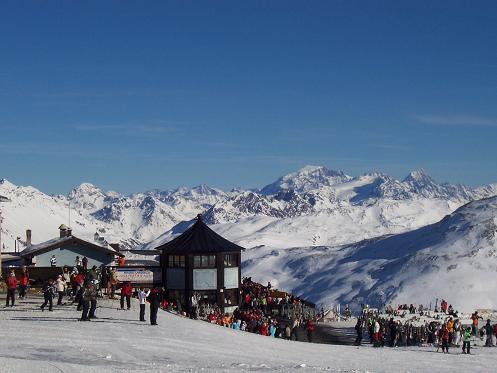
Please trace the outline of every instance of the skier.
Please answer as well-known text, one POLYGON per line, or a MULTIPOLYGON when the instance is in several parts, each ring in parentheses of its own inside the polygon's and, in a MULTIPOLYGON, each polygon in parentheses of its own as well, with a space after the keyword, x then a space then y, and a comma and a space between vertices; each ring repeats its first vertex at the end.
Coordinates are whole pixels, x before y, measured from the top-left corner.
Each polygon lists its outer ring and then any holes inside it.
POLYGON ((89 313, 88 318, 91 319, 96 319, 97 317, 95 314, 96 309, 97 305, 97 295, 98 291, 97 287, 98 281, 96 280, 92 280, 89 285, 88 288, 88 292, 87 297, 89 297, 90 305, 89 313))
POLYGON ((55 294, 55 292, 53 286, 53 281, 54 280, 50 279, 49 280, 45 282, 42 291, 44 295, 44 302, 40 307, 40 308, 43 312, 44 310, 48 303, 49 307, 49 311, 53 311, 53 298, 55 294))
POLYGON ((151 325, 158 325, 157 322, 157 314, 160 302, 160 296, 157 288, 153 287, 150 292, 150 293, 147 298, 150 304, 150 321, 151 325))
POLYGON ((88 264, 88 259, 85 255, 82 259, 82 264, 83 268, 86 272, 88 264))
POLYGON ((20 299, 25 299, 26 295, 27 288, 29 281, 28 274, 25 267, 23 267, 19 281, 19 295, 20 299))
POLYGON ((139 302, 140 306, 140 321, 146 321, 145 318, 145 305, 146 299, 149 295, 150 294, 150 290, 149 290, 146 292, 145 292, 143 287, 140 287, 140 289, 138 293, 139 302))
POLYGON ((126 299, 127 310, 130 310, 131 306, 131 302, 130 301, 132 294, 132 287, 130 283, 126 282, 122 285, 121 289, 121 293, 120 304, 122 310, 124 310, 124 301, 125 297, 126 299))
POLYGON ((57 261, 56 256, 55 258, 55 254, 53 255, 52 256, 50 260, 50 263, 52 268, 55 267, 56 267, 57 261))
POLYGON ((81 286, 80 290, 81 294, 81 301, 80 299, 81 309, 78 305, 78 310, 82 310, 82 316, 80 320, 81 321, 90 321, 89 317, 88 316, 90 299, 90 295, 88 291, 89 282, 85 281, 85 283, 81 286))
POLYGON ((57 305, 62 305, 62 303, 63 297, 65 293, 66 285, 64 278, 63 279, 62 275, 59 275, 56 281, 56 287, 58 295, 58 298, 57 305))
POLYGON ((463 342, 462 353, 465 354, 470 354, 470 348, 471 334, 471 329, 472 328, 468 327, 464 330, 463 337, 463 342))
POLYGON ((13 307, 15 303, 15 293, 17 286, 18 281, 13 270, 12 269, 6 280, 7 289, 6 306, 7 307, 9 307, 9 300, 11 301, 10 303, 10 307, 13 307))

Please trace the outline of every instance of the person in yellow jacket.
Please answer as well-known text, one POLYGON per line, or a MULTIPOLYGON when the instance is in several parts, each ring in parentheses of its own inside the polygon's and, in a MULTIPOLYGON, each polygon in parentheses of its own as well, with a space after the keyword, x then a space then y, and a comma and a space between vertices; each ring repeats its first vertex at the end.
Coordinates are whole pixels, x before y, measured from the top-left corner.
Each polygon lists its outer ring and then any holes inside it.
POLYGON ((447 321, 447 325, 446 325, 448 333, 449 333, 448 345, 450 346, 452 344, 454 333, 454 323, 451 316, 450 318, 449 316, 449 320, 447 321))

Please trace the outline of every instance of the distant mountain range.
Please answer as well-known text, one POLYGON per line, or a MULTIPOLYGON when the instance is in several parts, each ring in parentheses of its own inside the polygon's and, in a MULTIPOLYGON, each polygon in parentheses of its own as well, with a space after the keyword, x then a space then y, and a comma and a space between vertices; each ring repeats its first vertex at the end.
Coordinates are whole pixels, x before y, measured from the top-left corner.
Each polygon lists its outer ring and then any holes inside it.
MULTIPOLYGON (((182 232, 191 220, 198 214, 219 233, 246 248, 244 255, 244 272, 266 282, 268 278, 276 284, 311 294, 314 300, 331 302, 351 300, 351 294, 366 301, 391 299, 401 295, 399 284, 388 285, 387 276, 382 264, 388 261, 374 260, 357 272, 365 280, 347 284, 348 292, 330 280, 330 270, 335 274, 355 268, 353 252, 377 248, 372 242, 383 242, 396 258, 406 244, 396 250, 389 242, 401 242, 386 236, 397 235, 406 241, 418 239, 425 226, 450 229, 446 224, 433 225, 463 205, 476 200, 490 201, 497 193, 497 184, 474 188, 458 185, 437 183, 422 170, 412 171, 402 182, 384 174, 375 172, 355 177, 323 167, 308 166, 282 177, 258 190, 233 190, 228 192, 202 185, 197 187, 163 191, 155 190, 128 195, 112 192, 104 192, 92 184, 84 183, 74 189, 67 195, 50 196, 32 187, 15 186, 5 179, 0 179, 0 193, 13 201, 1 205, 5 220, 3 226, 3 241, 7 249, 13 250, 15 237, 25 238, 25 229, 32 229, 34 244, 58 235, 57 226, 70 223, 76 235, 90 239, 97 233, 111 243, 119 243, 126 248, 153 248, 182 232), (379 274, 381 281, 375 281, 367 269, 379 274), (342 262, 332 262, 341 258, 342 262)), ((416 263, 416 257, 404 257, 406 263, 416 263)))
POLYGON ((287 225, 291 230, 280 244, 289 245, 294 231, 297 235, 295 242, 307 245, 330 245, 404 231, 434 222, 465 203, 497 194, 497 184, 473 189, 461 185, 439 184, 422 171, 412 171, 402 182, 380 173, 372 173, 354 177, 322 167, 307 166, 298 171, 282 177, 259 190, 239 190, 227 192, 203 185, 192 188, 182 187, 171 191, 154 190, 128 195, 110 191, 106 193, 94 185, 85 182, 66 195, 49 196, 32 187, 16 186, 4 179, 0 179, 0 194, 10 198, 13 202, 3 204, 5 243, 7 247, 13 246, 13 237, 24 237, 26 229, 33 229, 33 240, 41 241, 53 237, 59 224, 68 223, 70 213, 73 230, 82 236, 91 237, 96 232, 106 237, 109 242, 119 242, 129 248, 142 246, 162 235, 180 222, 189 220, 201 213, 209 224, 226 224, 250 221, 249 233, 257 235, 251 239, 243 239, 242 229, 236 234, 238 224, 227 230, 233 238, 242 240, 247 246, 265 244, 263 240, 255 239, 261 228, 271 231, 273 226, 284 232, 287 225))

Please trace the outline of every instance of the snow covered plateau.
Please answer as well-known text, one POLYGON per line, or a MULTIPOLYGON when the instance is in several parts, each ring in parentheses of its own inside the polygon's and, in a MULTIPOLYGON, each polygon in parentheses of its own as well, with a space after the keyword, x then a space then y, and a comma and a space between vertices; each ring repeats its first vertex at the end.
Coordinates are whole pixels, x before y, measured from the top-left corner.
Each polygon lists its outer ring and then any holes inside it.
POLYGON ((103 191, 91 184, 85 183, 74 189, 68 195, 49 196, 32 187, 17 186, 4 179, 0 180, 0 194, 13 200, 0 206, 4 214, 3 239, 7 250, 13 250, 15 237, 25 238, 25 229, 33 230, 33 243, 45 241, 57 235, 57 227, 62 223, 68 224, 70 210, 71 225, 75 234, 92 240, 96 231, 110 243, 119 243, 126 248, 153 248, 185 230, 191 220, 199 213, 220 234, 246 248, 243 254, 243 275, 251 276, 262 282, 269 281, 282 289, 293 291, 315 302, 325 304, 348 303, 356 307, 361 303, 380 305, 386 302, 434 303, 437 298, 448 298, 460 310, 468 311, 474 308, 497 308, 497 299, 492 296, 497 288, 491 280, 497 268, 496 242, 497 184, 474 188, 458 185, 437 183, 422 170, 414 171, 401 181, 377 172, 354 177, 322 167, 307 166, 257 190, 234 190, 227 192, 204 185, 189 189, 184 187, 171 191, 154 190, 130 195, 103 191))

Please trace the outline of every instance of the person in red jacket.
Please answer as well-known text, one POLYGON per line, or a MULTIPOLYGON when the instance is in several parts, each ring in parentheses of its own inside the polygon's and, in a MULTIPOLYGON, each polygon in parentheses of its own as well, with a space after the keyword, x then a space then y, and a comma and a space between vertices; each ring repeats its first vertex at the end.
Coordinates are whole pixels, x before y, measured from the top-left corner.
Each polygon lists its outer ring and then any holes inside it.
POLYGON ((124 310, 124 300, 126 297, 126 303, 128 311, 131 307, 131 303, 132 289, 133 291, 131 284, 128 282, 126 282, 122 285, 121 290, 121 296, 120 301, 121 309, 124 310))
POLYGON ((268 334, 268 327, 267 323, 263 322, 261 326, 260 327, 259 334, 265 336, 269 335, 268 334))
POLYGON ((19 295, 20 299, 25 299, 26 295, 27 288, 29 281, 29 277, 25 267, 23 267, 21 275, 19 281, 19 295))
POLYGON ((311 319, 310 319, 308 320, 307 321, 306 326, 308 342, 312 343, 312 336, 315 328, 313 324, 311 319))
POLYGON ((7 288, 6 307, 9 307, 9 299, 11 302, 10 307, 13 307, 15 303, 15 293, 17 286, 18 282, 16 277, 14 271, 12 270, 6 280, 7 288))
POLYGON ((442 348, 442 352, 445 353, 449 353, 448 349, 449 343, 448 344, 449 337, 449 333, 447 328, 445 324, 444 324, 440 330, 439 333, 439 338, 441 342, 442 348))

